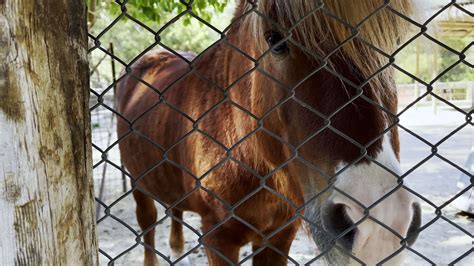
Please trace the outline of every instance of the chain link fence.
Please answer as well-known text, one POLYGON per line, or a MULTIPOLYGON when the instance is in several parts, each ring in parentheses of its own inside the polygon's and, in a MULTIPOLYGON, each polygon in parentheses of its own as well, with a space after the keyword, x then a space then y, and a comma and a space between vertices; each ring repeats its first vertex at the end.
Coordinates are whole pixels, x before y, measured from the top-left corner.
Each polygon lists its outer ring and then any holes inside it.
MULTIPOLYGON (((472 2, 449 1, 436 9, 422 22, 394 8, 390 1, 383 1, 355 26, 342 18, 323 1, 318 1, 288 27, 281 25, 266 13, 257 1, 245 1, 246 8, 225 28, 219 29, 197 15, 193 1, 180 1, 185 11, 172 13, 173 18, 159 28, 153 28, 130 15, 128 11, 134 5, 133 1, 117 0, 116 4, 120 11, 116 18, 99 31, 89 34, 90 43, 89 54, 100 58, 91 68, 92 83, 90 108, 92 117, 94 168, 101 263, 126 265, 143 263, 143 249, 151 251, 164 264, 181 264, 204 265, 208 263, 204 247, 229 265, 249 263, 266 250, 271 250, 275 256, 283 256, 289 264, 321 264, 336 251, 350 258, 350 263, 367 264, 339 243, 365 221, 370 220, 398 238, 401 246, 378 263, 388 263, 401 252, 406 253, 408 264, 432 264, 473 265, 472 235, 474 228, 472 220, 457 215, 452 203, 464 197, 472 202, 472 159, 466 163, 472 144, 473 108, 468 96, 464 97, 462 107, 447 96, 442 95, 437 86, 441 78, 460 65, 467 66, 472 72, 472 61, 468 54, 472 48, 472 42, 461 50, 454 49, 440 40, 429 29, 437 19, 454 9, 463 16, 472 17, 472 2), (359 204, 364 210, 363 218, 331 236, 330 243, 317 247, 307 231, 324 230, 309 213, 308 209, 329 191, 337 191, 356 203, 360 201, 335 186, 335 180, 361 161, 368 161, 394 176, 398 185, 377 199, 369 206, 359 204), (265 58, 285 51, 288 43, 322 62, 341 51, 351 41, 360 42, 384 57, 386 61, 381 69, 358 83, 348 79, 346 74, 327 64, 293 66, 307 68, 305 76, 299 84, 291 87, 281 82, 275 74, 260 67, 265 58), (384 222, 370 215, 370 211, 400 190, 405 190, 420 202, 423 215, 421 226, 414 232, 420 234, 418 242, 412 246, 408 244, 411 236, 403 236, 384 222), (332 126, 331 120, 348 106, 361 101, 394 120, 367 143, 359 143, 356 138, 332 126), (346 145, 363 152, 335 174, 330 174, 319 165, 299 155, 304 146, 318 138, 327 129, 345 141, 346 145), (355 91, 342 105, 333 107, 329 115, 301 99, 297 92, 298 86, 322 71, 327 71, 355 91), (317 13, 343 25, 351 33, 328 54, 321 54, 306 47, 290 34, 317 13), (363 91, 364 86, 389 68, 415 81, 418 92, 395 113, 363 91), (457 57, 455 61, 426 80, 407 70, 398 63, 399 55, 421 38, 457 57), (176 50, 164 43, 160 35, 186 16, 198 21, 219 36, 216 42, 196 56, 176 50), (325 178, 327 184, 305 197, 304 203, 299 204, 265 183, 294 162, 325 178), (258 195, 264 190, 273 201, 283 201, 291 208, 293 216, 269 232, 261 232, 258 227, 236 214, 239 207, 252 208, 245 203, 258 195), (384 51, 358 34, 360 30, 381 12, 387 12, 411 27, 412 34, 393 51, 384 51), (231 162, 255 177, 259 184, 256 188, 249 189, 245 196, 229 203, 218 193, 207 188, 206 178, 211 172, 231 162), (240 22, 256 17, 289 34, 273 36, 272 44, 260 55, 250 54, 247 47, 232 42, 228 35, 240 22), (237 263, 205 240, 230 220, 237 221, 263 240, 261 246, 252 249, 249 245, 243 245, 237 263), (291 156, 262 173, 237 156, 238 150, 253 149, 244 143, 262 133, 287 148, 291 156), (178 200, 168 201, 141 186, 141 180, 164 164, 188 176, 196 185, 182 192, 178 200), (299 106, 291 109, 311 113, 315 120, 323 120, 323 125, 296 141, 267 129, 265 122, 276 114, 293 118, 294 114, 281 114, 289 103, 299 106), (272 102, 267 109, 258 114, 251 111, 248 102, 237 101, 233 96, 251 76, 257 73, 286 92, 285 96, 272 102), (187 66, 180 77, 160 88, 143 76, 140 60, 155 49, 167 54, 166 60, 177 60, 187 66), (163 156, 136 176, 122 164, 119 147, 130 134, 138 135, 153 149, 159 150, 163 156), (160 107, 177 114, 177 123, 189 125, 189 130, 164 146, 163 141, 142 131, 140 120, 160 107), (119 30, 125 20, 154 40, 130 60, 121 58, 114 51, 113 44, 103 42, 104 36, 114 30, 119 30), (221 62, 220 71, 234 74, 232 82, 221 84, 199 72, 196 62, 215 50, 225 46, 255 66, 240 72, 238 62, 221 62), (213 159, 211 165, 202 164, 197 173, 172 156, 172 150, 177 147, 185 151, 184 144, 196 135, 222 150, 224 155, 213 159), (200 100, 195 111, 185 112, 168 94, 191 75, 196 76, 204 88, 218 91, 222 98, 211 103, 200 100), (155 93, 154 103, 132 118, 120 111, 116 101, 117 87, 130 80, 155 93), (229 211, 219 222, 203 231, 201 225, 206 217, 187 212, 181 217, 172 212, 196 192, 208 194, 207 201, 217 201, 229 211), (395 128, 400 130, 402 173, 397 173, 371 155, 370 148, 395 128), (241 123, 252 123, 252 131, 241 133, 245 137, 229 140, 202 125, 208 117, 215 123, 216 113, 223 112, 230 109, 240 114, 233 130, 238 130, 241 123), (159 208, 158 217, 151 226, 140 228, 135 217, 135 205, 131 195, 138 190, 153 200, 159 208), (298 232, 288 255, 268 241, 300 221, 307 225, 298 232), (181 223, 186 242, 182 253, 174 257, 168 243, 171 229, 181 223), (432 117, 417 106, 428 99, 452 111, 432 117), (145 243, 146 234, 156 230, 155 247, 145 243), (116 134, 117 120, 128 126, 127 134, 116 134), (426 119, 437 120, 438 125, 449 124, 450 127, 433 127, 426 119), (413 116, 421 117, 423 127, 412 121, 413 116), (100 80, 98 72, 110 74, 109 78, 100 80), (459 189, 455 187, 460 175, 464 181, 459 189), (405 184, 407 180, 415 184, 410 187, 405 184)), ((472 97, 472 86, 461 92, 472 97)), ((176 127, 175 121, 169 121, 164 127, 176 127)), ((189 97, 181 87, 181 98, 189 97)), ((263 96, 271 100, 271 91, 263 96)))

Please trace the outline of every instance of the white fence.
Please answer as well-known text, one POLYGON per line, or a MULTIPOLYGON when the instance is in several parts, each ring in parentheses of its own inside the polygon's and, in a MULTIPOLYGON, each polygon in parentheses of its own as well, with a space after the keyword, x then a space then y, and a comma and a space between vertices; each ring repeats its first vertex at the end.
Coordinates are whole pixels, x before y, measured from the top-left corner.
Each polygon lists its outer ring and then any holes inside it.
MULTIPOLYGON (((460 82, 443 82, 435 83, 434 86, 433 93, 462 109, 472 109, 474 106, 474 81, 462 81, 460 82)), ((426 92, 426 87, 420 84, 399 84, 397 88, 399 96, 399 105, 403 107, 408 105, 416 100, 426 92)), ((435 112, 438 108, 442 108, 447 105, 430 95, 428 95, 421 100, 414 106, 432 106, 435 112)))

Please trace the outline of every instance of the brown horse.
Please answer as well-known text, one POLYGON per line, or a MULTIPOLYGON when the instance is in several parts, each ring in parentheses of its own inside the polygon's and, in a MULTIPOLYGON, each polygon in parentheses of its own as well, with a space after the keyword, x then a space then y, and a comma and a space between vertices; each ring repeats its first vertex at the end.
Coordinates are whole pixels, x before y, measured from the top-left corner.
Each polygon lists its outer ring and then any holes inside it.
POLYGON ((397 17, 393 10, 409 15, 412 8, 407 0, 375 1, 328 0, 323 1, 297 0, 292 1, 274 0, 246 1, 240 0, 232 25, 223 39, 196 58, 189 54, 176 54, 169 52, 150 52, 130 67, 119 84, 117 95, 119 111, 123 117, 118 124, 121 156, 134 182, 137 218, 144 233, 145 265, 157 265, 154 247, 154 228, 157 218, 155 200, 169 207, 169 214, 173 218, 170 245, 175 252, 183 252, 184 242, 181 222, 184 211, 197 212, 202 218, 202 240, 211 266, 239 263, 239 248, 248 243, 252 244, 254 253, 252 260, 255 265, 286 265, 290 247, 303 219, 307 222, 314 239, 329 262, 345 264, 356 261, 372 264, 382 261, 386 256, 394 255, 390 262, 399 263, 402 256, 396 255, 407 244, 413 244, 420 221, 420 209, 399 178, 399 141, 396 127, 397 97, 389 59, 383 55, 393 53, 407 29, 403 20, 397 17))

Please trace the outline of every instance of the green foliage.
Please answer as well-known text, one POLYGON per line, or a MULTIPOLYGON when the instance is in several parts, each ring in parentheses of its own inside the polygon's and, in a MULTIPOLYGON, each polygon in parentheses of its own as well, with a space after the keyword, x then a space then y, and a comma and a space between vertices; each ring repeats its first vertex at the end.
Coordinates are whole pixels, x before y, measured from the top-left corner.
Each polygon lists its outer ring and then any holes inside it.
MULTIPOLYGON (((168 19, 170 14, 178 15, 189 8, 194 13, 208 22, 215 12, 223 12, 226 6, 229 4, 230 0, 127 0, 129 1, 121 0, 112 1, 112 0, 98 2, 97 0, 86 0, 90 8, 93 4, 92 2, 96 1, 95 5, 99 7, 97 11, 107 10, 112 13, 116 13, 120 11, 124 2, 126 2, 126 6, 127 14, 141 21, 152 21, 156 23, 163 23, 168 19)), ((184 23, 189 24, 191 21, 189 17, 184 20, 184 23)), ((93 12, 97 13, 95 9, 93 12)))
MULTIPOLYGON (((452 81, 474 80, 474 72, 471 67, 463 63, 460 63, 449 71, 448 74, 441 77, 441 81, 449 82, 452 81)), ((463 51, 471 42, 466 38, 457 38, 455 39, 447 39, 443 40, 446 45, 455 50, 459 52, 463 51)), ((455 63, 459 60, 459 56, 447 50, 443 49, 441 53, 441 68, 446 69, 455 63)), ((466 61, 472 60, 474 53, 474 49, 470 49, 465 51, 466 61)))
MULTIPOLYGON (((449 68, 454 64, 459 61, 459 56, 449 50, 444 48, 424 37, 419 37, 418 42, 418 48, 415 41, 403 49, 396 57, 396 64, 411 74, 428 83, 432 81, 437 76, 442 72, 449 68), (417 48, 418 54, 419 70, 416 69, 417 55, 417 48)), ((459 63, 439 78, 439 81, 444 82, 459 81, 474 80, 474 71, 467 65, 463 63, 459 63)), ((466 47, 470 45, 470 38, 440 38, 439 40, 451 48, 459 52, 463 51, 466 47)), ((409 76, 397 71, 397 83, 404 84, 414 83, 414 80, 409 76)), ((471 48, 470 50, 465 51, 466 61, 471 61, 474 56, 474 52, 471 48)))
MULTIPOLYGON (((109 43, 113 43, 115 55, 127 64, 143 51, 155 44, 155 36, 148 30, 132 20, 122 16, 122 12, 119 5, 112 1, 102 1, 96 5, 93 22, 89 21, 89 32, 96 37, 116 19, 120 18, 113 27, 100 37, 100 41, 104 49, 109 49, 109 43)), ((220 38, 219 34, 188 14, 186 14, 178 20, 164 28, 160 35, 161 43, 176 51, 189 51, 199 54, 220 38)), ((178 1, 136 0, 129 0, 127 4, 127 13, 156 32, 160 30, 166 23, 170 21, 187 7, 178 1), (152 7, 148 12, 148 7, 152 7)), ((195 0, 192 5, 195 13, 220 30, 228 26, 232 15, 233 1, 227 0, 219 0, 207 1, 195 0), (229 1, 228 8, 223 9, 229 1)), ((92 80, 99 81, 104 78, 107 83, 112 80, 109 58, 103 61, 104 53, 96 49, 90 55, 91 67, 101 62, 92 80)), ((123 66, 117 63, 118 72, 123 66)), ((154 49, 161 49, 158 44, 154 49)))

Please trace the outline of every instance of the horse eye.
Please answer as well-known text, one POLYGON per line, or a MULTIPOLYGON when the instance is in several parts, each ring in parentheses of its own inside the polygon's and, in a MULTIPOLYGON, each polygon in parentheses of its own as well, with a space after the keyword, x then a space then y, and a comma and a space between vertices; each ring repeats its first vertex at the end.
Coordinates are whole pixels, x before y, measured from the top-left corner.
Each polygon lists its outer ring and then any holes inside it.
POLYGON ((271 31, 267 33, 266 32, 265 37, 267 42, 270 47, 273 54, 281 56, 287 54, 289 50, 289 48, 286 42, 282 42, 283 38, 282 34, 276 31, 271 31))

